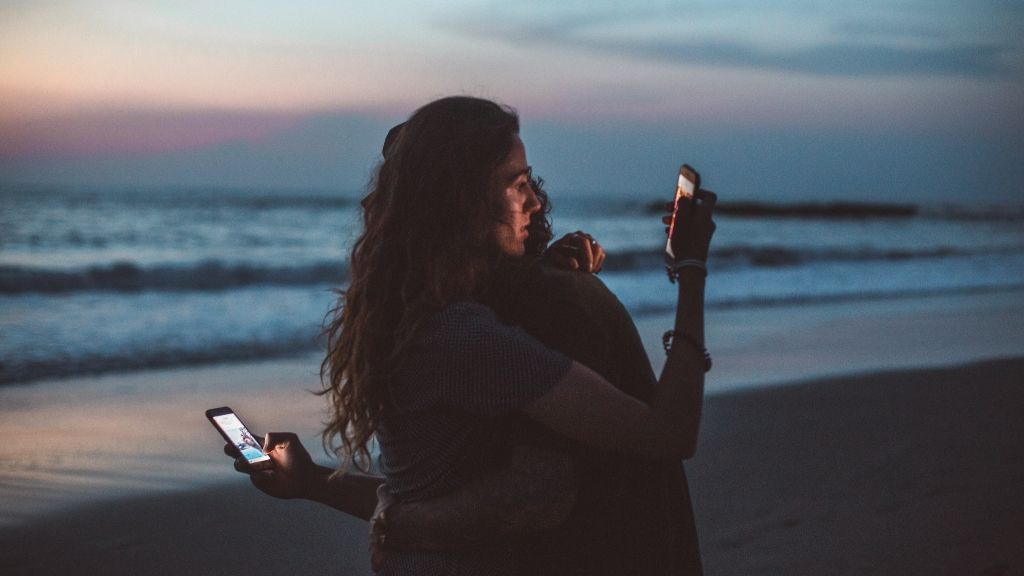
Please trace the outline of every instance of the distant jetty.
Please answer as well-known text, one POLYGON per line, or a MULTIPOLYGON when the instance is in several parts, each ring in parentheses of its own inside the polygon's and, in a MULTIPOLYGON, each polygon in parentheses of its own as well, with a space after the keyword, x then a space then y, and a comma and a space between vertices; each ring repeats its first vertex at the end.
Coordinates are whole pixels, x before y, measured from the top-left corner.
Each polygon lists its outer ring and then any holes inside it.
MULTIPOLYGON (((919 207, 910 204, 857 203, 845 202, 774 204, 755 202, 720 202, 716 207, 716 213, 721 214, 742 217, 820 218, 849 219, 860 219, 884 217, 895 218, 907 218, 919 215, 919 207)), ((655 212, 664 211, 664 201, 650 203, 650 211, 655 212)))

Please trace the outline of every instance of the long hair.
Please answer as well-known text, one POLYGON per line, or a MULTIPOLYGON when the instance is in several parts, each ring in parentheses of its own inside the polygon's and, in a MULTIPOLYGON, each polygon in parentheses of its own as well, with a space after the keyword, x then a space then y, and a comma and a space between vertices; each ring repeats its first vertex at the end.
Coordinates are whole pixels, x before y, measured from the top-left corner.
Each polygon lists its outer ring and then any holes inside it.
POLYGON ((392 372, 423 322, 454 300, 475 299, 487 286, 489 274, 502 257, 494 236, 495 225, 504 217, 496 171, 511 151, 520 126, 515 111, 486 100, 468 97, 449 97, 425 105, 389 135, 384 158, 362 203, 363 230, 351 251, 349 287, 340 293, 325 330, 327 354, 321 366, 322 392, 330 401, 331 412, 323 433, 324 444, 337 455, 343 471, 351 461, 365 471, 370 464, 369 443, 389 402, 387 385, 392 372))

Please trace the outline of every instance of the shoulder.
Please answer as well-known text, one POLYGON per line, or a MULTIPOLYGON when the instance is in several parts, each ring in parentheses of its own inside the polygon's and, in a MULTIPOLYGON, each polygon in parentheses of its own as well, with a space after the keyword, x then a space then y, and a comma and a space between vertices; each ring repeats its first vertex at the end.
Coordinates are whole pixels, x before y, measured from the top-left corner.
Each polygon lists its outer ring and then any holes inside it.
POLYGON ((436 355, 436 360, 448 360, 457 359, 458 364, 469 358, 488 357, 530 344, 533 339, 519 327, 503 322, 490 307, 475 301, 461 301, 448 305, 433 316, 420 334, 415 347, 421 354, 436 355))
POLYGON ((545 301, 578 300, 581 296, 589 299, 617 299, 615 295, 605 286, 598 276, 588 273, 560 268, 542 259, 522 269, 516 287, 516 296, 536 299, 543 294, 545 301))
POLYGON ((501 323, 491 308, 475 302, 460 302, 448 305, 434 316, 409 354, 402 358, 401 382, 416 384, 408 388, 416 397, 411 403, 420 406, 429 403, 467 411, 477 415, 490 417, 516 409, 538 397, 556 384, 568 371, 572 361, 567 357, 545 347, 521 328, 501 323))
POLYGON ((616 295, 594 274, 562 269, 545 262, 540 262, 532 267, 515 295, 520 313, 518 320, 523 321, 536 313, 549 320, 578 322, 583 321, 594 322, 602 324, 628 318, 628 314, 616 295))
POLYGON ((448 305, 437 313, 427 324, 427 338, 446 338, 478 335, 482 331, 487 331, 499 322, 492 309, 480 303, 471 301, 460 301, 448 305))
POLYGON ((595 275, 577 271, 561 270, 544 262, 533 267, 510 297, 505 317, 508 321, 523 327, 526 331, 546 345, 563 353, 601 374, 610 382, 624 390, 632 390, 633 386, 627 382, 651 372, 649 362, 631 315, 611 290, 595 275))
POLYGON ((444 322, 450 323, 469 322, 480 320, 490 320, 494 318, 494 312, 487 306, 475 301, 468 300, 464 301, 460 301, 449 304, 437 314, 437 318, 444 322))

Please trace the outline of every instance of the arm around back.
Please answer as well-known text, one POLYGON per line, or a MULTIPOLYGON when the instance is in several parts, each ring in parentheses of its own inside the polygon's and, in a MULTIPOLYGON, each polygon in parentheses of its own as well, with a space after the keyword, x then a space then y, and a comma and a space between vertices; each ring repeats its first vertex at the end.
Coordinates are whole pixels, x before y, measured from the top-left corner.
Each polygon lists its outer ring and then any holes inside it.
MULTIPOLYGON (((575 362, 557 385, 524 408, 524 413, 557 433, 595 448, 651 459, 684 459, 692 456, 696 449, 704 387, 704 356, 694 347, 682 343, 672 348, 650 404, 646 404, 620 391, 586 366, 575 362)), ((680 278, 681 303, 698 299, 703 300, 703 277, 692 276, 680 278)), ((676 331, 693 336, 695 320, 681 308, 677 313, 676 331)))
POLYGON ((446 550, 478 547, 556 527, 566 519, 575 502, 578 476, 573 459, 568 454, 518 444, 498 466, 457 491, 425 501, 395 502, 387 511, 387 538, 390 546, 423 550, 446 550))

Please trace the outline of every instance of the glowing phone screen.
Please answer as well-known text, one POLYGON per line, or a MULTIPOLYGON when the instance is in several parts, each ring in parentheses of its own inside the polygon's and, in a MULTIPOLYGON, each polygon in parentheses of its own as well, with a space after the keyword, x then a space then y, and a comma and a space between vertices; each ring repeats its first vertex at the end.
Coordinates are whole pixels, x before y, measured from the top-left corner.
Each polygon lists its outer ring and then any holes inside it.
POLYGON ((270 458, 263 452, 262 448, 252 435, 246 428, 235 414, 229 413, 215 416, 213 418, 224 433, 229 437, 231 442, 236 446, 249 463, 253 463, 266 461, 270 458))

